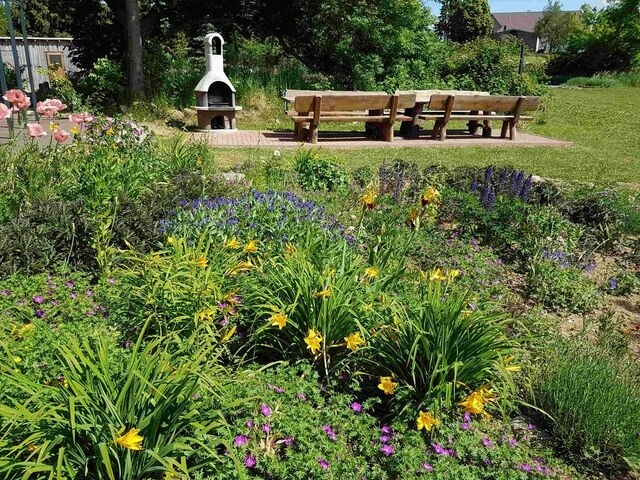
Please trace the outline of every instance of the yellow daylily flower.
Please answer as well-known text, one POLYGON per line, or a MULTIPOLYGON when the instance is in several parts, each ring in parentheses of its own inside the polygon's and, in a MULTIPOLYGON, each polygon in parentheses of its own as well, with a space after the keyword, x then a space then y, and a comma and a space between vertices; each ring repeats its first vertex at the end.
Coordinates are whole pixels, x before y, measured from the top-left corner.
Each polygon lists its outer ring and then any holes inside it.
POLYGON ((313 329, 309 329, 308 336, 303 339, 307 345, 307 349, 311 350, 312 354, 316 354, 320 350, 323 337, 317 331, 313 329))
POLYGON ((296 253, 297 253, 297 249, 295 245, 291 243, 286 243, 284 247, 286 253, 292 255, 296 253))
POLYGON ((13 357, 13 362, 16 363, 20 363, 22 362, 22 358, 18 356, 14 356, 16 357, 13 357))
POLYGON ((372 267, 368 267, 364 272, 364 277, 367 279, 374 279, 378 277, 379 275, 379 270, 377 267, 373 266, 372 267))
POLYGON ((429 273, 429 281, 432 281, 439 282, 447 280, 447 277, 440 268, 436 268, 429 273))
POLYGON ((373 209, 375 206, 375 202, 378 196, 376 192, 372 190, 369 190, 363 194, 361 198, 362 203, 364 208, 373 209))
POLYGON ((167 239, 167 244, 170 245, 174 245, 175 243, 175 238, 172 236, 168 236, 167 239))
POLYGON ((34 329, 34 327, 33 323, 29 323, 22 326, 17 330, 16 335, 17 337, 21 339, 23 338, 30 332, 34 329))
POLYGON ((405 223, 411 230, 415 230, 419 229, 420 225, 420 217, 421 213, 419 209, 415 208, 412 208, 408 217, 405 223))
POLYGON ((356 351, 360 346, 365 345, 365 341, 361 337, 359 332, 349 334, 347 337, 343 337, 346 342, 346 347, 352 351, 356 351))
POLYGON ((80 133, 80 129, 76 126, 73 126, 70 130, 74 135, 78 135, 80 133))
POLYGON ((244 252, 247 253, 255 253, 258 251, 257 242, 254 240, 252 240, 248 242, 244 249, 244 252))
POLYGON ((463 402, 460 402, 457 404, 464 408, 465 412, 471 414, 480 414, 484 413, 485 399, 480 391, 477 391, 470 394, 463 402))
POLYGON ((144 439, 143 437, 139 435, 140 429, 132 428, 127 432, 123 434, 125 427, 123 427, 118 433, 119 437, 115 440, 115 443, 121 446, 130 450, 138 451, 142 450, 142 443, 144 439))
POLYGON ((250 270, 256 266, 250 261, 252 260, 246 260, 248 261, 243 261, 232 267, 227 271, 227 275, 234 276, 241 272, 245 272, 250 270))
POLYGON ((330 288, 328 288, 314 293, 313 296, 316 298, 328 298, 332 296, 332 292, 330 288))
POLYGON ((392 377, 387 376, 385 377, 380 377, 380 383, 378 384, 378 388, 383 391, 386 395, 392 395, 397 385, 397 382, 392 382, 392 377))
POLYGON ((440 202, 441 195, 438 190, 433 187, 429 187, 423 194, 421 200, 422 206, 425 206, 429 204, 436 204, 440 202))
POLYGON ((231 249, 237 249, 241 247, 241 245, 240 243, 234 235, 225 245, 225 247, 231 249))
POLYGON ((201 320, 206 320, 211 321, 216 310, 208 308, 199 312, 198 317, 201 320))
POLYGON ((452 281, 456 279, 461 274, 460 270, 454 269, 452 269, 447 272, 447 279, 448 281, 452 281))
POLYGON ((201 256, 196 259, 196 265, 200 268, 204 269, 205 268, 208 266, 208 261, 206 257, 203 257, 201 256))
POLYGON ((287 315, 283 313, 274 313, 270 318, 271 325, 274 326, 278 326, 280 330, 281 329, 285 327, 287 323, 288 319, 287 315))
POLYGON ((420 411, 417 420, 417 430, 419 431, 423 429, 430 432, 432 428, 440 423, 439 420, 435 419, 429 412, 420 411))

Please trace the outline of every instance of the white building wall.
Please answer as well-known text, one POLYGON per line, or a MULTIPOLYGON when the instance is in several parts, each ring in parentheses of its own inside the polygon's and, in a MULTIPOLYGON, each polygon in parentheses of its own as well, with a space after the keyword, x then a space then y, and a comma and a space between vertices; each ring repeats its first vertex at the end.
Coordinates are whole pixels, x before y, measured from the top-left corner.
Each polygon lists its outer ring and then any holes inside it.
MULTIPOLYGON (((48 81, 48 76, 38 73, 38 67, 45 69, 47 68, 47 52, 56 53, 61 53, 63 56, 63 65, 67 75, 78 71, 77 67, 71 60, 69 54, 69 50, 72 40, 71 38, 53 38, 31 37, 28 41, 30 56, 33 72, 35 86, 37 89, 39 84, 48 81)), ((0 37, 0 60, 8 65, 14 66, 14 60, 9 37, 0 37)), ((20 66, 27 65, 26 59, 23 38, 16 38, 19 61, 20 66)), ((24 86, 28 86, 28 74, 25 68, 23 75, 24 86)))

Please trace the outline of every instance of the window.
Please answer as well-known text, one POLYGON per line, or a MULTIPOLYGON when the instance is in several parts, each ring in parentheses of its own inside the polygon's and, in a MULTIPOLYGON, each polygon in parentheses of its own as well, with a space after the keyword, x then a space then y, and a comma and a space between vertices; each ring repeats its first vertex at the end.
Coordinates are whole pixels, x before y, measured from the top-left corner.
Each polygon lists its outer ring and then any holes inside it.
POLYGON ((64 64, 63 59, 63 52, 45 52, 46 59, 47 65, 47 69, 52 67, 57 66, 56 74, 61 77, 65 76, 64 64))

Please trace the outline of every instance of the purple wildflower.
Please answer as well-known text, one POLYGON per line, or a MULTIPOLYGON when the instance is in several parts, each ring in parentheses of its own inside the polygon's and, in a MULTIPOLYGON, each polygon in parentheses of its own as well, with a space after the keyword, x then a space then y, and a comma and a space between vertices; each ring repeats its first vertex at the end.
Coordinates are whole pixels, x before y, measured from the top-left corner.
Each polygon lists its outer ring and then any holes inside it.
POLYGON ((260 410, 263 416, 268 417, 270 416, 272 412, 270 407, 266 404, 262 404, 260 410))
POLYGON ((234 446, 237 447, 246 445, 248 442, 248 438, 244 435, 239 435, 235 437, 234 442, 234 446))
POLYGON ((531 423, 527 425, 528 430, 536 430, 537 427, 533 424, 531 424, 531 423))
POLYGON ((114 285, 116 282, 114 278, 110 278, 109 277, 108 282, 110 285, 114 285))
POLYGON ((248 453, 245 457, 244 462, 245 466, 250 469, 255 467, 256 463, 256 459, 254 455, 248 453))
POLYGON ((336 441, 337 439, 336 435, 332 428, 328 425, 323 425, 322 427, 324 431, 327 435, 332 441, 336 441))
POLYGON ((470 427, 470 423, 468 422, 464 422, 460 424, 460 428, 463 430, 469 430, 470 427))
POLYGON ((5 296, 11 295, 10 294, 10 292, 6 289, 2 289, 4 290, 0 291, 0 295, 5 296))
MULTIPOLYGON (((472 419, 471 415, 467 412, 466 411, 463 417, 463 421, 466 423, 470 423, 472 419)), ((470 305, 471 307, 471 304, 470 305)), ((476 307, 477 309, 477 306, 476 307)))
POLYGON ((86 295, 88 297, 94 296, 92 295, 94 294, 93 290, 87 290, 86 295))
POLYGON ((615 291, 617 289, 618 285, 617 279, 612 277, 612 278, 609 279, 609 288, 611 291, 615 291))
POLYGON ((519 445, 518 444, 517 440, 514 438, 509 438, 508 443, 510 447, 514 448, 519 445))
POLYGON ((303 393, 300 392, 296 394, 297 398, 297 399, 302 401, 306 401, 307 399, 306 395, 303 393))
POLYGON ((388 443, 390 440, 391 439, 390 436, 386 435, 383 435, 379 437, 379 441, 382 443, 388 443))
POLYGON ((193 396, 192 398, 195 400, 199 400, 201 398, 201 394, 196 392, 193 396))
POLYGON ((36 311, 36 315, 38 318, 42 318, 45 317, 46 314, 44 310, 40 309, 39 309, 37 310, 36 311))
POLYGON ((288 436, 284 438, 283 442, 287 447, 292 446, 294 442, 294 438, 290 436, 288 436))
POLYGON ((381 446, 380 451, 386 456, 391 456, 394 452, 394 450, 392 446, 387 444, 385 444, 381 446))
POLYGON ((75 293, 71 293, 70 296, 71 299, 75 300, 77 298, 77 294, 75 293))
POLYGON ((268 424, 264 424, 262 428, 263 432, 269 434, 271 431, 271 426, 268 424))
POLYGON ((33 297, 33 302, 37 304, 40 304, 44 302, 44 300, 43 296, 39 295, 33 297))
POLYGON ((325 469, 325 470, 329 469, 330 465, 329 462, 322 458, 318 458, 317 460, 321 468, 325 469))
POLYGON ((421 466, 421 472, 433 472, 433 467, 431 464, 424 462, 421 466))
POLYGON ((276 393, 281 394, 283 394, 285 391, 286 390, 282 387, 275 386, 273 389, 276 393))
POLYGON ((521 464, 518 468, 523 471, 530 472, 533 470, 531 465, 527 464, 521 464))
POLYGON ((253 428, 254 426, 254 422, 252 420, 248 420, 246 423, 247 428, 253 428))
POLYGON ((356 413, 360 413, 362 410, 362 406, 361 404, 357 402, 353 402, 350 406, 351 409, 356 413))
POLYGON ((432 443, 432 448, 433 446, 434 451, 437 455, 448 456, 452 456, 452 451, 444 448, 444 447, 438 444, 434 443, 432 443))
POLYGON ((386 425, 383 425, 380 430, 383 434, 390 435, 392 434, 392 430, 390 426, 386 425))
POLYGON ((481 439, 484 446, 488 448, 492 446, 493 444, 489 438, 485 437, 481 439))
POLYGON ((122 347, 126 349, 130 348, 133 344, 134 343, 130 340, 125 340, 122 345, 122 347))

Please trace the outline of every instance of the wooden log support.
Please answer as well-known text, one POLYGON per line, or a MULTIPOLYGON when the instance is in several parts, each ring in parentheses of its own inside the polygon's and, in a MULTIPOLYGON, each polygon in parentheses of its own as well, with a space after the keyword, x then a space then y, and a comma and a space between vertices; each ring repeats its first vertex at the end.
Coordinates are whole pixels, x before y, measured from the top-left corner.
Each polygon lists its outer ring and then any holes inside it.
POLYGON ((312 144, 316 144, 318 140, 318 127, 320 119, 320 115, 322 102, 322 95, 316 95, 313 105, 314 109, 313 117, 310 123, 309 132, 309 139, 312 144))
POLYGON ((393 142, 394 138, 394 126, 397 116, 398 107, 399 101, 399 96, 396 94, 392 96, 390 107, 390 113, 389 118, 384 125, 384 137, 385 141, 389 142, 393 142))
POLYGON ((509 126, 509 134, 510 132, 509 139, 515 142, 517 133, 516 130, 516 126, 519 121, 521 114, 524 102, 527 97, 521 96, 517 101, 516 105, 514 110, 513 117, 509 126))
POLYGON ((449 95, 445 103, 445 111, 441 123, 439 135, 439 141, 446 141, 447 129, 447 125, 451 117, 452 112, 454 103, 456 98, 455 95, 449 95))

